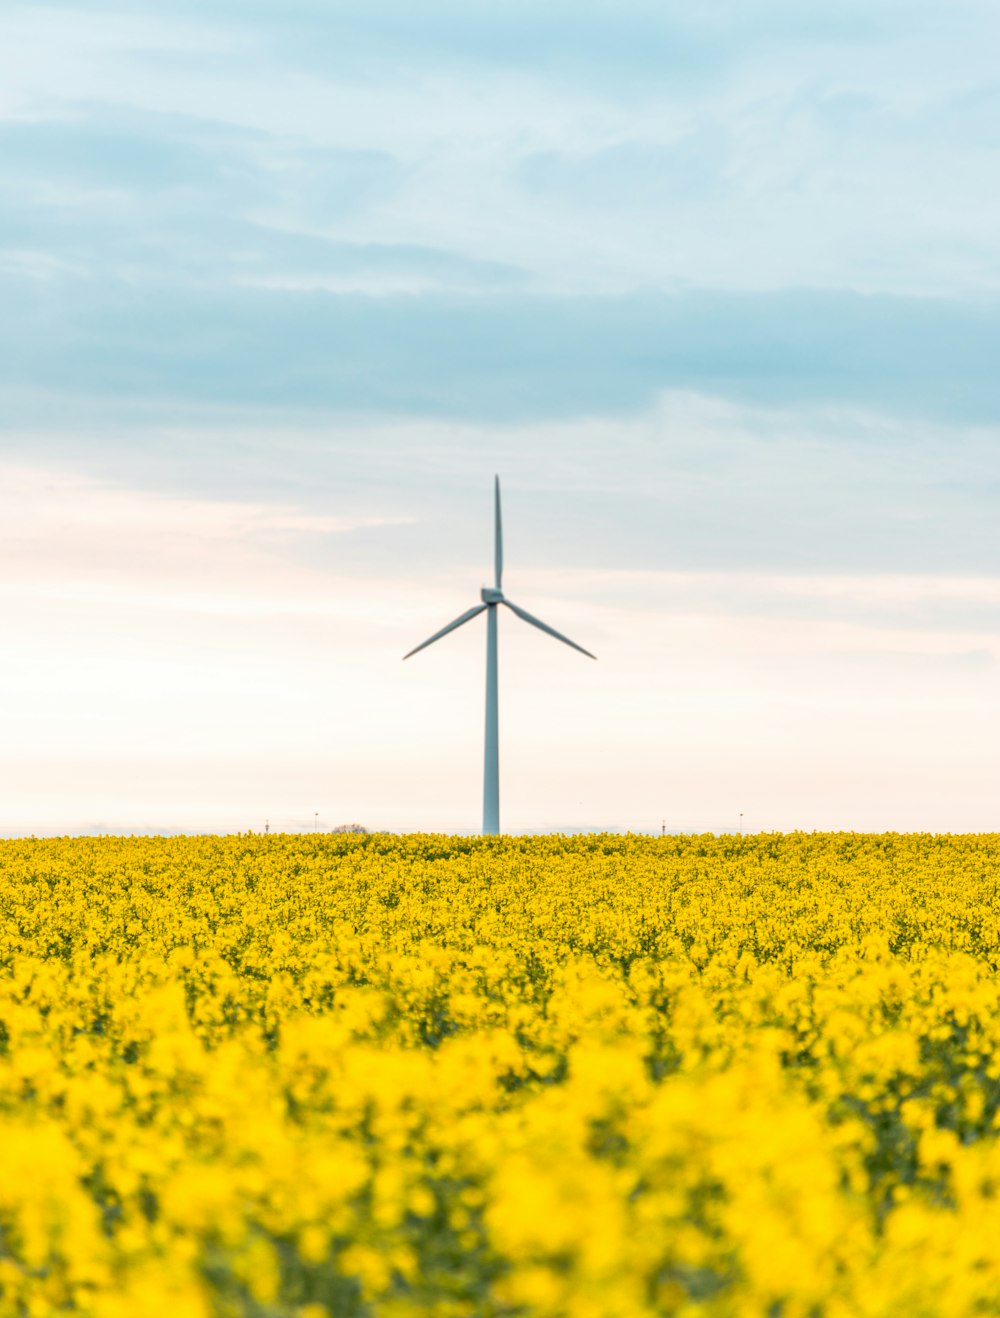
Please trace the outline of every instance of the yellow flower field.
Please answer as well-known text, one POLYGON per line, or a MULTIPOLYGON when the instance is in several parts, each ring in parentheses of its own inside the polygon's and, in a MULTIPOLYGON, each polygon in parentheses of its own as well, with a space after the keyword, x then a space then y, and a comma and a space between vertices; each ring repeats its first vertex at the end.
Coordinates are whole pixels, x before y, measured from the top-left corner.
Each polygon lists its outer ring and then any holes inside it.
POLYGON ((745 837, 465 839, 436 836, 269 836, 0 842, 0 1315, 86 1314, 101 1318, 504 1316, 630 1318, 648 1315, 959 1315, 1000 1312, 1000 900, 1000 836, 798 835, 745 837))

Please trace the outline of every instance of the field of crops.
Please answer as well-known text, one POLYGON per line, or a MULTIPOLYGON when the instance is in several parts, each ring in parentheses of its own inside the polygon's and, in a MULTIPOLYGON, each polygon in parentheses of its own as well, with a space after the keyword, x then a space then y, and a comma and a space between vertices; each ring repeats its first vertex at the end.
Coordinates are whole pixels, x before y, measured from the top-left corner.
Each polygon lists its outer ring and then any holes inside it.
POLYGON ((959 1315, 1000 1312, 1000 902, 1000 837, 797 835, 752 837, 483 839, 315 836, 0 842, 0 1314, 336 1318, 437 1315, 629 1318, 645 1315, 959 1315))

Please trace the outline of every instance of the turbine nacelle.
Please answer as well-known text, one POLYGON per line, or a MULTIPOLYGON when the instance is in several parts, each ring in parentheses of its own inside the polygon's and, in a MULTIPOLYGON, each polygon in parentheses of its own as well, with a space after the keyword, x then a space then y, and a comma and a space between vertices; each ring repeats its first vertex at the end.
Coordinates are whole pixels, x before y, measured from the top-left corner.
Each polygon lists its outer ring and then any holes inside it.
POLYGON ((504 596, 501 590, 495 587, 483 587, 481 590, 481 598, 484 603, 493 605, 504 602, 504 596))

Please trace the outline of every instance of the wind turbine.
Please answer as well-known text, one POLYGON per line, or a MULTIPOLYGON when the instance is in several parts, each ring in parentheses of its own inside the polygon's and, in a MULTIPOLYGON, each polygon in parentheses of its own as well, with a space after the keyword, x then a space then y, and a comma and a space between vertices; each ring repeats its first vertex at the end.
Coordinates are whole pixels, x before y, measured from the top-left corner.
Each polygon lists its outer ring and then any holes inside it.
POLYGON ((502 604, 523 620, 592 659, 597 659, 594 655, 506 598, 502 591, 503 552, 499 478, 495 476, 495 586, 481 588, 481 601, 405 655, 404 660, 431 645, 450 632, 460 627, 482 612, 487 611, 486 713, 485 730, 483 805, 483 835, 499 834, 498 688, 497 643, 497 607, 502 604))

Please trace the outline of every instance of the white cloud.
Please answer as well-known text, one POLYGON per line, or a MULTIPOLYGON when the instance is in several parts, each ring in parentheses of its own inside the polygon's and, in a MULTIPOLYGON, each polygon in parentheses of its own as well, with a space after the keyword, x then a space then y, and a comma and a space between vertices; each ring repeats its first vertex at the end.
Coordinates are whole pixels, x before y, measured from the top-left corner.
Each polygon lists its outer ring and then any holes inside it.
POLYGON ((145 490, 112 487, 76 473, 0 464, 0 482, 4 508, 1 534, 5 539, 49 541, 53 533, 112 536, 141 534, 143 538, 184 535, 210 541, 246 540, 272 533, 338 534, 399 519, 321 516, 292 507, 234 500, 184 498, 145 490))
MULTIPOLYGON (((508 38, 525 23, 521 58, 491 52, 489 27, 468 26, 461 47, 448 44, 449 24, 416 51, 394 44, 391 19, 362 59, 347 54, 326 68, 309 53, 310 31, 339 48, 321 20, 258 9, 255 16, 177 16, 13 6, 0 22, 0 116, 78 115, 81 106, 101 105, 108 116, 183 116, 191 123, 250 131, 260 139, 255 217, 280 225, 300 219, 308 183, 274 176, 267 161, 283 145, 387 153, 403 167, 400 186, 352 212, 330 202, 327 236, 355 242, 420 245, 530 270, 539 286, 562 291, 610 292, 694 285, 748 289, 800 286, 977 296, 997 286, 996 235, 1000 228, 992 140, 983 128, 994 78, 995 17, 978 4, 954 5, 945 25, 932 6, 900 11, 885 3, 826 30, 769 6, 747 7, 734 32, 691 16, 674 25, 681 39, 693 38, 703 61, 650 78, 641 41, 646 16, 622 13, 619 49, 602 53, 597 35, 574 73, 555 57, 533 59, 531 15, 510 16, 508 38), (526 188, 523 168, 542 153, 547 186, 526 188)), ((246 177, 232 181, 234 209, 244 215, 246 177)))
POLYGON ((280 548, 313 537, 339 536, 409 520, 398 516, 330 516, 287 504, 181 496, 110 485, 71 470, 0 463, 0 551, 17 572, 0 590, 16 596, 129 601, 151 607, 176 598, 190 606, 203 595, 212 609, 227 608, 226 594, 242 598, 251 592, 287 586, 287 575, 280 548))

